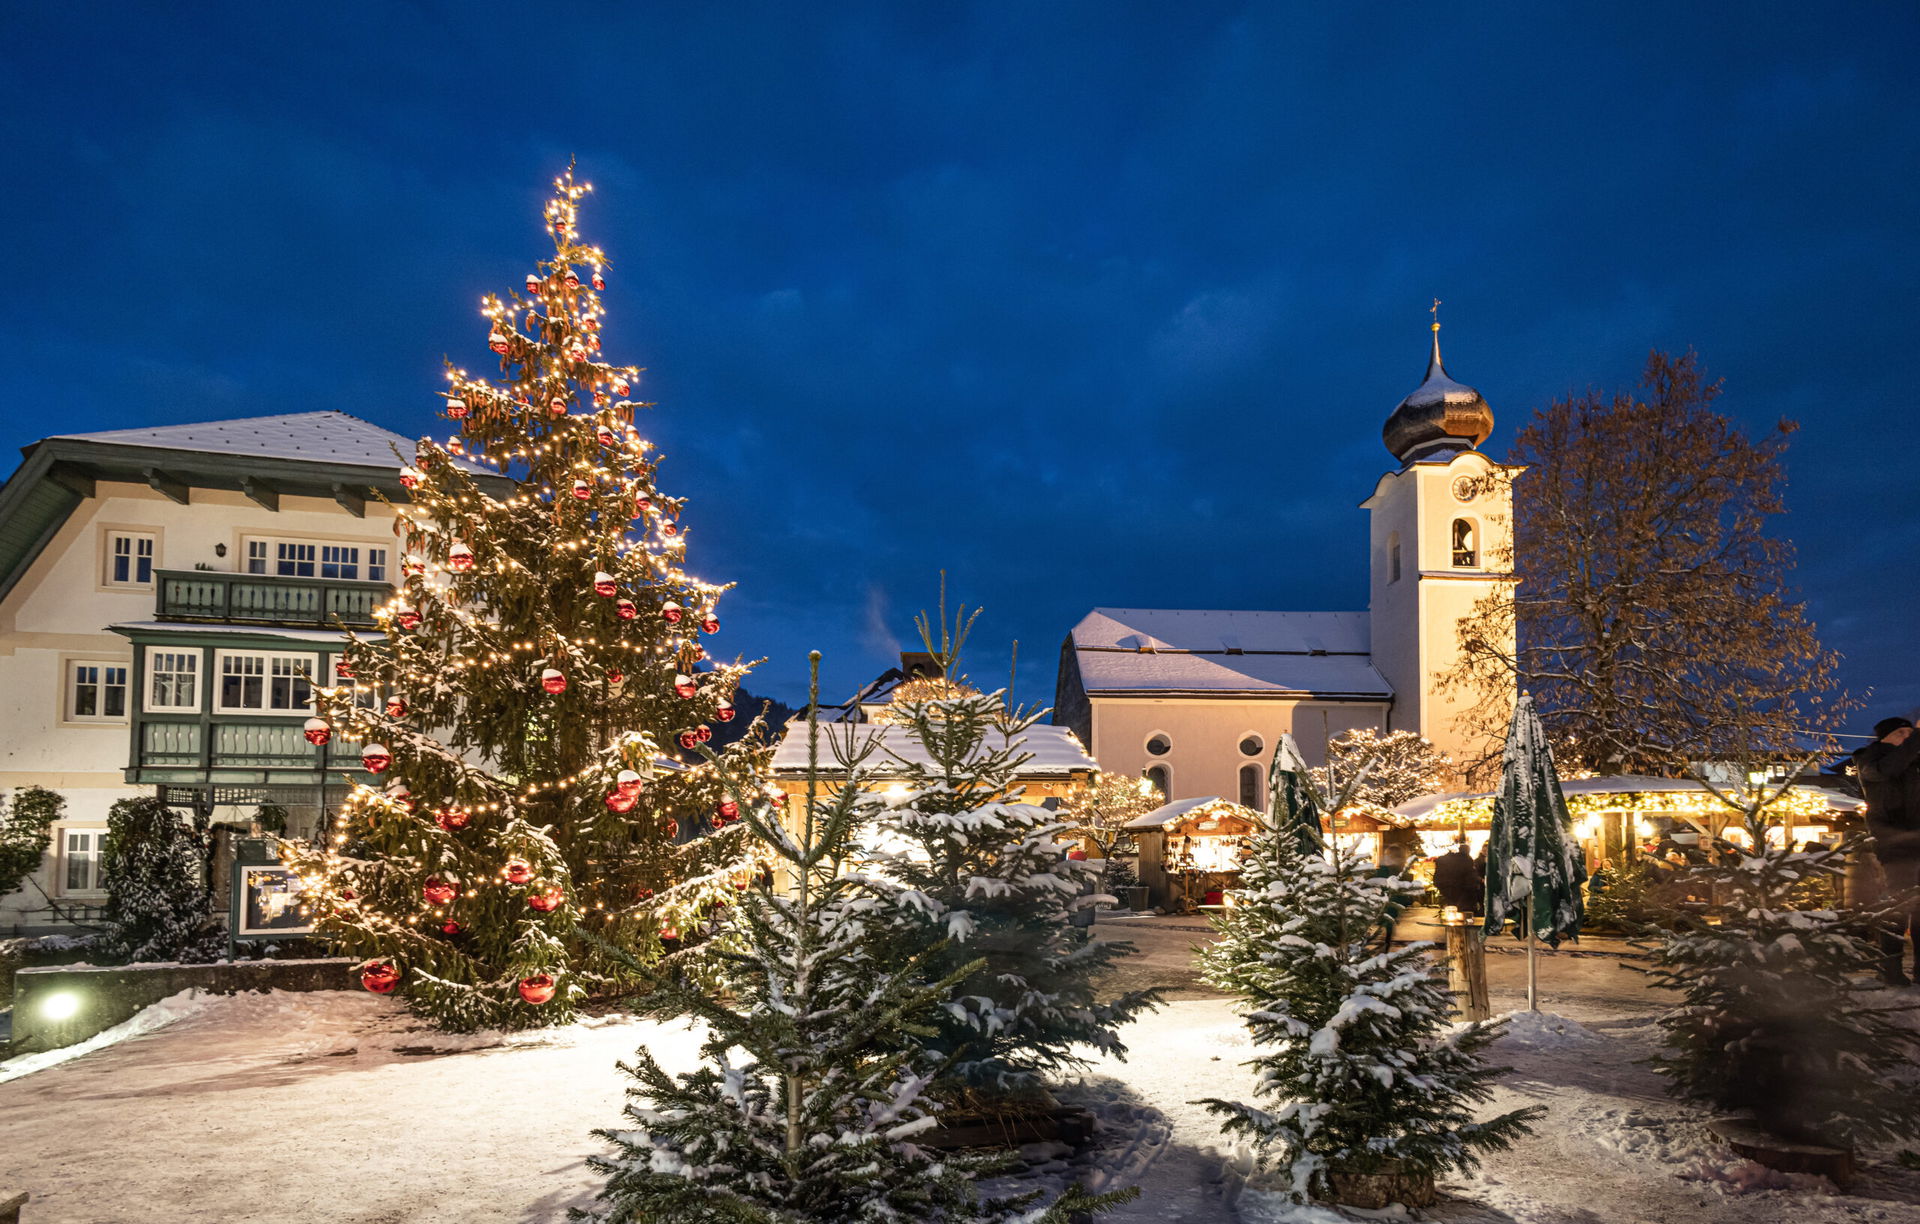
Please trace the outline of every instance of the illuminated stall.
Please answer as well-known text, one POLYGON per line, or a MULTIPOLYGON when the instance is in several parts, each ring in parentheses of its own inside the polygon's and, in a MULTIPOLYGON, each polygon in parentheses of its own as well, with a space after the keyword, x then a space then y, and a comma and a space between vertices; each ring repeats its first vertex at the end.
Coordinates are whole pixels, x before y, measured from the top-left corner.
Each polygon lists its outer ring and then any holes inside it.
POLYGON ((1138 874, 1152 904, 1175 913, 1223 906, 1226 891, 1238 883, 1245 840, 1256 828, 1259 815, 1250 809, 1215 796, 1169 802, 1126 825, 1139 847, 1138 874))

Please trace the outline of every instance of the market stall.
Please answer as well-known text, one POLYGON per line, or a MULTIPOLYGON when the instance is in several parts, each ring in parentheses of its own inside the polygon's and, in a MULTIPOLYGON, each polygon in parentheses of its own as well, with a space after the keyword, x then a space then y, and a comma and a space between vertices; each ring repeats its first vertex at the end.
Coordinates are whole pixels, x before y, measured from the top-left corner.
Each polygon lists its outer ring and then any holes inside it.
POLYGON ((1138 874, 1152 904, 1176 913, 1224 905, 1224 893, 1237 884, 1245 839, 1256 829, 1259 816, 1253 810, 1215 796, 1175 801, 1161 806, 1126 825, 1139 847, 1138 874))

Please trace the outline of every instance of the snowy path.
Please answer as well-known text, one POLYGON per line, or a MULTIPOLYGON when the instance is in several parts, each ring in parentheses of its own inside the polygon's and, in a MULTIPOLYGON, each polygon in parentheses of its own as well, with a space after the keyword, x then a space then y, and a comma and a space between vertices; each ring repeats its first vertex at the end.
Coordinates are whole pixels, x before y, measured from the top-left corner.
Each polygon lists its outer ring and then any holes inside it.
MULTIPOLYGON (((118 1224, 151 1218, 219 1224, 398 1224, 455 1218, 466 1224, 559 1224, 568 1206, 587 1204, 596 1183, 582 1162, 596 1147, 589 1130, 617 1122, 625 1082, 611 1067, 644 1039, 668 1068, 689 1065, 695 1041, 688 1027, 612 1020, 489 1048, 416 1032, 396 1004, 359 993, 234 997, 193 1003, 174 1024, 0 1084, 0 1187, 31 1191, 26 1224, 118 1224)), ((1639 979, 1604 957, 1558 957, 1541 969, 1547 1007, 1579 1023, 1570 1028, 1526 1026, 1496 1047, 1513 1069, 1495 1105, 1542 1102, 1552 1111, 1533 1136, 1471 1178, 1455 1180, 1432 1219, 1453 1224, 1920 1224, 1920 1177, 1879 1165, 1854 1196, 1838 1196, 1823 1182, 1760 1190, 1742 1184, 1755 1170, 1714 1150, 1694 1116, 1665 1099, 1641 1059, 1653 1049, 1652 1002, 1639 979)), ((1333 1214, 1289 1209, 1254 1179, 1244 1190, 1196 1097, 1247 1092, 1246 1041, 1225 999, 1185 996, 1127 1029, 1129 1061, 1096 1063, 1083 1094, 1106 1099, 1102 1163, 1113 1184, 1141 1184, 1143 1197, 1108 1218, 1121 1224, 1328 1224, 1333 1214)), ((1519 1006, 1520 958, 1490 957, 1496 1007, 1519 1006)), ((1168 971, 1180 966, 1170 947, 1148 949, 1168 971)))

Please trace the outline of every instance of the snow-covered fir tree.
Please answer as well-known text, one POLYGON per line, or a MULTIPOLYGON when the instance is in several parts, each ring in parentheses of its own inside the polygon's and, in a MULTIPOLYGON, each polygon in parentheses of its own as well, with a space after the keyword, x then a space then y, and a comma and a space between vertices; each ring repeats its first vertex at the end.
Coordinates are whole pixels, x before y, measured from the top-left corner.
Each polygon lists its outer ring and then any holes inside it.
POLYGON ((1225 1133, 1248 1141, 1262 1162, 1276 1165, 1296 1199, 1332 1196, 1334 1175, 1391 1172, 1417 1176, 1473 1167, 1481 1153, 1506 1147, 1522 1134, 1538 1109, 1524 1109, 1481 1120, 1474 1115, 1501 1069, 1486 1065, 1482 1053, 1498 1034, 1496 1025, 1451 1026, 1447 982, 1425 943, 1379 948, 1378 932, 1390 909, 1420 887, 1397 876, 1371 875, 1371 865, 1333 842, 1326 855, 1304 853, 1298 830, 1269 823, 1251 837, 1234 903, 1216 921, 1222 937, 1198 956, 1205 981, 1240 998, 1255 1048, 1259 1105, 1207 1098, 1225 1133))
POLYGON ((1089 1195, 1075 1186, 1047 1205, 1028 1194, 982 1200, 976 1180, 1004 1168, 1005 1158, 975 1151, 939 1152, 918 1142, 937 1122, 926 1091, 941 1069, 941 1059, 900 1036, 926 1035, 957 983, 979 968, 978 960, 928 973, 936 948, 903 957, 893 940, 905 902, 896 882, 842 870, 880 802, 866 791, 863 750, 852 743, 827 743, 817 718, 817 653, 806 792, 787 821, 755 793, 739 795, 746 825, 769 846, 778 870, 775 887, 749 886, 724 910, 712 942, 652 966, 629 966, 656 986, 641 1004, 650 1014, 696 1017, 706 1025, 705 1066, 677 1076, 666 1073, 643 1047, 623 1070, 633 1078, 624 1127, 596 1132, 617 1150, 589 1161, 606 1179, 600 1211, 582 1215, 609 1224, 672 1221, 676 1224, 935 1224, 981 1221, 1060 1222, 1123 1201, 1133 1194, 1089 1195), (832 785, 820 765, 823 749, 838 757, 832 785))
POLYGON ((603 360, 605 254, 581 241, 577 209, 589 188, 566 173, 544 212, 555 253, 527 274, 524 295, 487 296, 482 307, 500 377, 475 376, 451 365, 441 398, 451 437, 422 440, 400 473, 412 500, 395 508, 404 549, 398 595, 376 611, 383 636, 351 636, 341 677, 323 691, 326 715, 309 723, 309 737, 357 743, 372 784, 358 786, 340 812, 329 844, 285 855, 306 880, 320 935, 364 960, 362 981, 451 1029, 561 1024, 597 977, 618 971, 586 936, 629 947, 643 962, 675 942, 722 897, 747 841, 737 827, 695 838, 736 821, 729 786, 757 774, 760 736, 712 757, 695 757, 713 722, 729 720, 744 665, 704 666, 703 635, 717 631, 719 587, 687 572, 683 500, 660 491, 652 447, 634 428, 636 368, 603 360), (518 481, 511 494, 495 497, 478 477, 495 472, 518 481))
MULTIPOLYGON (((1023 735, 1041 716, 1009 708, 1004 693, 970 690, 956 696, 894 704, 890 717, 913 747, 885 765, 906 790, 880 818, 884 849, 875 856, 881 870, 908 887, 921 912, 905 946, 927 954, 937 976, 978 956, 985 963, 969 973, 927 1044, 952 1059, 951 1076, 969 1086, 1002 1091, 1034 1085, 1048 1072, 1084 1063, 1077 1047, 1125 1057, 1117 1029, 1158 1002, 1158 990, 1128 992, 1100 1002, 1099 989, 1113 962, 1136 952, 1124 941, 1095 941, 1073 918, 1082 909, 1113 901, 1092 891, 1100 865, 1067 858, 1074 822, 1023 800, 1016 774, 1031 757, 1022 747, 1023 735)), ((923 640, 951 678, 972 621, 963 605, 949 628, 943 596, 939 647, 924 613, 918 623, 923 640)))
POLYGON ((1371 728, 1359 728, 1340 733, 1327 742, 1327 766, 1313 768, 1310 775, 1323 794, 1348 791, 1347 804, 1388 810, 1408 801, 1449 789, 1450 759, 1423 736, 1409 729, 1380 733, 1371 728))
POLYGON ((1655 986, 1678 993, 1680 1002, 1659 1019, 1667 1049, 1651 1061, 1675 1097, 1752 1115, 1763 1127, 1787 1139, 1846 1147, 1911 1138, 1920 1126, 1920 1101, 1912 1071, 1920 1062, 1920 1035, 1912 1021, 1915 999, 1879 987, 1883 954, 1874 936, 1890 911, 1858 908, 1842 913, 1828 903, 1850 857, 1868 852, 1860 840, 1802 849, 1789 845, 1783 821, 1770 814, 1791 783, 1770 784, 1716 790, 1741 816, 1739 850, 1703 855, 1685 870, 1690 893, 1716 899, 1712 906, 1663 913, 1651 974, 1655 986))
POLYGON ((154 795, 120 800, 110 808, 100 867, 107 895, 104 918, 105 931, 97 947, 103 956, 120 961, 210 961, 220 954, 225 942, 224 922, 211 911, 203 858, 203 840, 180 813, 154 795))

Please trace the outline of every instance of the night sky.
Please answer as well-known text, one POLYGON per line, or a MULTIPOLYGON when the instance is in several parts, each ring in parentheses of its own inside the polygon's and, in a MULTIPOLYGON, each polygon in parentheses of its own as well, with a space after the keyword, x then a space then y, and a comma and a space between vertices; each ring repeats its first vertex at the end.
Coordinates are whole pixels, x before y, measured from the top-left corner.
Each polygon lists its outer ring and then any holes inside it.
POLYGON ((688 496, 692 568, 732 582, 719 648, 769 659, 750 687, 797 702, 810 647, 824 650, 827 695, 842 696, 889 664, 946 568, 956 594, 985 606, 968 671, 996 683, 1018 638, 1022 697, 1049 701, 1061 638, 1094 605, 1347 610, 1366 606, 1364 498, 1390 463, 1378 427, 1424 372, 1429 300, 1439 296, 1449 372, 1481 389, 1500 421, 1490 451, 1551 396, 1633 382, 1650 348, 1695 349, 1728 387, 1721 405, 1752 427, 1797 418, 1785 533, 1800 546, 1799 582, 1853 689, 1876 691, 1862 720, 1920 706, 1916 421, 1920 10, 1910 5, 1246 5, 1181 4, 9 5, 0 19, 0 204, 13 292, 0 310, 8 376, 0 443, 142 424, 337 408, 411 435, 434 430, 442 357, 487 367, 480 295, 513 287, 550 248, 538 211, 570 155, 596 187, 581 229, 612 258, 608 358, 642 364, 664 489, 688 496))

